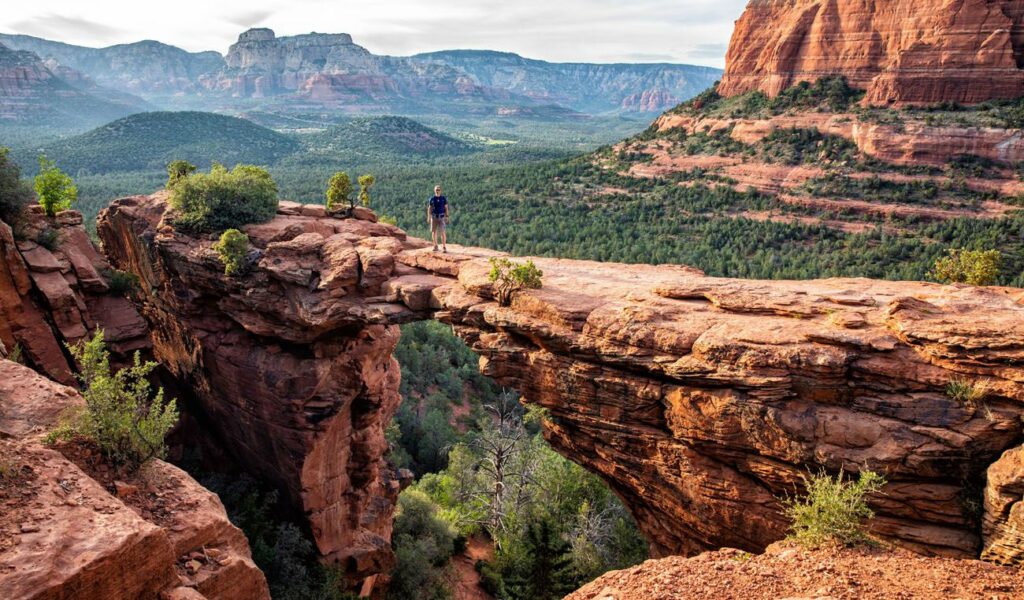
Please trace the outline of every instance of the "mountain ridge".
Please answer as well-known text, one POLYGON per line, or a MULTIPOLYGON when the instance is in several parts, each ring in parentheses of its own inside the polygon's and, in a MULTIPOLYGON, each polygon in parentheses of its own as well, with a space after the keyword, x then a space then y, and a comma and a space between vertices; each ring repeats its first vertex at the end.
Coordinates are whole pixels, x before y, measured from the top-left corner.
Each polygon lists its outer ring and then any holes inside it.
POLYGON ((349 34, 312 33, 277 37, 271 29, 257 28, 244 31, 224 56, 214 51, 191 52, 152 39, 94 49, 26 35, 0 34, 0 41, 16 49, 26 49, 84 73, 102 85, 137 94, 164 108, 224 109, 241 104, 266 103, 281 105, 277 100, 292 100, 304 106, 320 106, 350 112, 453 112, 452 106, 483 106, 495 113, 502 107, 530 108, 551 104, 585 113, 649 114, 665 110, 707 88, 722 72, 712 67, 666 63, 554 63, 499 51, 445 50, 408 56, 377 55, 353 42, 349 34), (507 73, 510 63, 523 69, 514 74, 507 73), (632 100, 646 96, 647 103, 632 100), (487 65, 487 58, 499 63, 487 65))

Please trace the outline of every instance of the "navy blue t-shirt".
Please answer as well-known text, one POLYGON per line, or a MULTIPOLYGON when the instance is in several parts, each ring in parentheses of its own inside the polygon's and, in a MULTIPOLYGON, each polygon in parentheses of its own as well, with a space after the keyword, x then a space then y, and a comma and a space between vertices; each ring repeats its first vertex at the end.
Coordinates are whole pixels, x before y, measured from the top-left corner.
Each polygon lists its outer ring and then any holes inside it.
POLYGON ((436 217, 442 217, 446 215, 447 210, 447 200, 445 196, 433 196, 429 202, 431 214, 436 217))

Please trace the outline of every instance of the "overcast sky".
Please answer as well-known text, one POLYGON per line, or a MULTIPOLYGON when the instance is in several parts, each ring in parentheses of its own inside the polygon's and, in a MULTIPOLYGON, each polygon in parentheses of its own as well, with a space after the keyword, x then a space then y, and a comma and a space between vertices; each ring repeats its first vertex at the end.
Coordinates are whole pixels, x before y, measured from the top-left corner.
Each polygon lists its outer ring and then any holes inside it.
POLYGON ((729 35, 747 0, 430 0, 175 0, 167 2, 92 0, 4 0, 0 16, 0 32, 26 34, 87 46, 103 46, 152 38, 193 51, 214 50, 225 53, 240 31, 256 26, 273 28, 279 36, 311 32, 351 33, 355 42, 378 54, 406 55, 426 51, 459 48, 490 49, 515 52, 528 57, 557 61, 610 62, 680 62, 722 67, 729 35))

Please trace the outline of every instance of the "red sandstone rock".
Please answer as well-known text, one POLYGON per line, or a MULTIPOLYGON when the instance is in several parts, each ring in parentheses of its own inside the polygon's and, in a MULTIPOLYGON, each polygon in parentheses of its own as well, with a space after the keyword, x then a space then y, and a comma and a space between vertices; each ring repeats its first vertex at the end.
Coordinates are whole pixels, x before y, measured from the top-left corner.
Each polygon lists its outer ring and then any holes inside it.
POLYGON ((150 345, 146 323, 127 299, 108 295, 109 286, 102 274, 110 265, 99 254, 86 234, 80 213, 66 210, 53 218, 47 218, 37 206, 27 208, 24 226, 25 239, 15 242, 9 226, 0 223, 0 329, 0 340, 9 351, 17 344, 23 348, 26 362, 57 381, 67 384, 76 382, 61 346, 75 343, 97 328, 103 328, 115 359, 124 362, 136 350, 148 350, 150 345), (44 230, 56 231, 58 246, 52 251, 33 241, 44 230))
POLYGON ((726 69, 718 92, 731 96, 759 89, 772 97, 793 84, 835 74, 845 75, 853 86, 868 90, 865 101, 870 104, 959 102, 971 103, 1024 96, 1024 74, 1018 60, 1024 46, 1024 5, 1018 0, 957 0, 950 2, 922 2, 913 0, 829 2, 825 0, 752 0, 736 25, 726 59, 726 69))
POLYGON ((29 297, 33 287, 29 270, 15 243, 11 229, 7 224, 0 222, 0 340, 10 352, 16 345, 22 348, 27 361, 60 382, 69 384, 75 382, 71 370, 54 333, 46 319, 46 312, 29 297))
POLYGON ((156 595, 161 590, 178 583, 173 569, 174 557, 166 535, 161 528, 142 519, 60 454, 31 442, 0 441, 6 453, 19 463, 29 465, 37 478, 22 491, 30 493, 30 501, 5 510, 4 521, 39 523, 37 531, 19 535, 5 528, 0 537, 15 543, 0 543, 0 588, 9 600, 78 598, 133 599, 156 595))
POLYGON ((1024 446, 1019 446, 1008 451, 988 469, 984 497, 983 542, 982 558, 999 564, 1024 565, 1024 446))
POLYGON ((5 360, 0 360, 0 438, 11 437, 15 440, 0 439, 0 456, 15 466, 21 479, 10 484, 0 477, 0 499, 5 507, 0 519, 0 585, 5 599, 103 598, 113 600, 159 597, 164 592, 170 597, 190 598, 188 593, 171 591, 182 584, 181 559, 200 551, 204 557, 200 568, 184 577, 184 583, 202 598, 230 600, 270 600, 265 578, 253 562, 244 534, 230 523, 218 498, 176 467, 159 460, 150 461, 131 483, 112 479, 104 486, 62 455, 39 444, 44 434, 56 425, 64 411, 85 406, 77 391, 46 379, 30 369, 5 360), (159 492, 162 503, 159 514, 151 514, 148 503, 154 489, 159 492))
POLYGON ((778 543, 762 555, 752 555, 730 548, 689 558, 675 557, 648 561, 636 567, 607 573, 568 596, 565 600, 718 600, 724 598, 751 600, 853 598, 866 600, 960 598, 984 598, 992 600, 1009 600, 1024 595, 1024 581, 1016 570, 973 561, 918 557, 904 551, 864 548, 807 550, 778 543))
POLYGON ((399 305, 369 301, 395 268, 394 253, 419 244, 404 244, 405 234, 398 228, 364 219, 326 217, 287 203, 278 218, 269 223, 244 228, 262 255, 252 272, 242 277, 225 278, 222 264, 210 249, 211 241, 191 239, 162 224, 162 196, 119 200, 102 216, 100 228, 106 252, 120 266, 140 274, 143 280, 143 310, 152 325, 157 359, 195 391, 203 409, 240 462, 280 487, 292 504, 306 514, 319 551, 326 559, 342 566, 353 583, 391 568, 394 559, 390 544, 391 516, 400 487, 396 475, 383 458, 388 447, 383 430, 397 408, 400 369, 391 355, 398 340, 398 328, 391 322, 414 317, 412 311, 399 305), (171 289, 189 290, 187 294, 174 294, 171 289))
MULTIPOLYGON (((544 273, 544 288, 516 295, 511 307, 497 307, 488 276, 490 251, 452 246, 447 254, 434 253, 393 227, 361 221, 281 215, 269 223, 246 228, 256 248, 293 240, 305 232, 332 231, 350 244, 393 252, 393 266, 378 295, 349 271, 323 289, 280 278, 268 264, 241 278, 226 279, 218 260, 206 258, 210 241, 183 236, 160 222, 167 205, 159 195, 118 200, 100 218, 99 231, 113 262, 144 277, 144 311, 154 328, 158 358, 198 392, 204 409, 245 465, 278 483, 308 515, 322 554, 345 565, 353 581, 380 571, 389 565, 390 514, 396 488, 383 461, 383 428, 397 406, 398 370, 390 356, 397 334, 393 324, 432 316, 452 324, 481 356, 481 369, 551 412, 544 433, 557 450, 602 476, 629 506, 657 554, 690 553, 726 546, 758 551, 785 535, 787 526, 778 497, 796 492, 807 470, 880 470, 889 480, 883 495, 873 499, 875 534, 924 554, 973 557, 980 551, 979 524, 962 499, 998 456, 1019 443, 1024 404, 1024 304, 1019 290, 849 279, 762 282, 707 277, 691 267, 629 265, 533 258, 544 273), (986 410, 959 404, 943 391, 953 376, 985 381, 991 388, 986 410)), ((319 264, 303 263, 313 281, 351 261, 349 245, 325 242, 319 264)), ((1008 521, 994 506, 986 514, 992 531, 1008 521)))

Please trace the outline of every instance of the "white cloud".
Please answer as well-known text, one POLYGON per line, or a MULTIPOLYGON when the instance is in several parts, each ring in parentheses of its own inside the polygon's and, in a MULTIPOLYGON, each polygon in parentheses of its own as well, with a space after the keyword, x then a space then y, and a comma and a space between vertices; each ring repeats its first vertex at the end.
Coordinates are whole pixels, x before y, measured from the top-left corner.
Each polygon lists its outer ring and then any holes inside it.
POLYGON ((99 46, 153 38, 194 51, 213 49, 224 53, 243 28, 256 25, 273 28, 279 35, 319 32, 346 32, 373 52, 399 55, 453 48, 496 49, 553 61, 610 62, 685 62, 721 66, 733 23, 741 13, 746 0, 604 0, 435 0, 427 3, 421 0, 290 0, 224 0, 215 4, 205 0, 178 0, 174 4, 99 0, 89 1, 87 12, 79 0, 45 0, 39 3, 9 3, 0 14, 0 31, 22 33, 84 45, 99 46))

